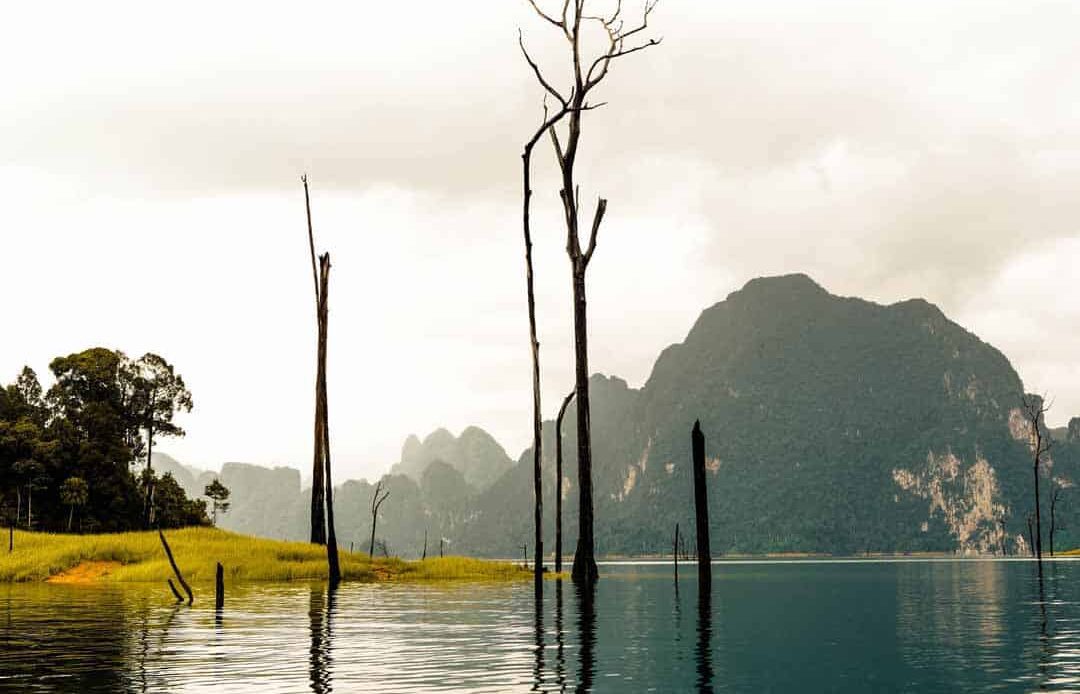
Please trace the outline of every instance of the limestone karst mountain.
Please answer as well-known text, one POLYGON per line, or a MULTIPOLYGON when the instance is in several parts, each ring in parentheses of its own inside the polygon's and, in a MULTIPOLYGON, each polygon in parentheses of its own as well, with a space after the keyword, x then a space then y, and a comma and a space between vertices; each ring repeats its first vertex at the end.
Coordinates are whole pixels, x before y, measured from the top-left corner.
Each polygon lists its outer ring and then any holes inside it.
MULTIPOLYGON (((689 430, 699 418, 706 435, 714 552, 1006 551, 1026 552, 1026 517, 1032 508, 1030 460, 1020 405, 1024 385, 1004 355, 949 319, 937 307, 918 299, 887 305, 832 295, 804 275, 758 278, 703 312, 684 340, 662 351, 647 382, 637 390, 617 377, 593 376, 591 392, 598 551, 604 555, 668 552, 675 522, 693 526, 689 430)), ((422 441, 411 436, 387 483, 393 492, 378 529, 394 552, 419 554, 426 530, 430 548, 445 536, 457 552, 518 557, 531 536, 531 452, 526 450, 514 464, 490 435, 472 426, 456 438, 440 429, 422 441)), ((223 525, 256 532, 304 538, 306 516, 286 510, 306 508, 298 479, 234 477, 240 485, 253 485, 223 525), (249 508, 274 507, 274 520, 247 520, 249 508)), ((1080 477, 1080 419, 1057 432, 1044 486, 1044 516, 1049 513, 1050 478, 1062 489, 1057 547, 1073 545, 1080 534, 1080 494, 1074 500, 1069 489, 1080 477)), ((337 492, 344 537, 362 538, 371 528, 365 510, 372 492, 369 482, 347 482, 337 492)), ((573 426, 565 431, 564 546, 573 551, 576 522, 576 464, 573 426)), ((544 423, 548 551, 553 543, 554 422, 544 423)))

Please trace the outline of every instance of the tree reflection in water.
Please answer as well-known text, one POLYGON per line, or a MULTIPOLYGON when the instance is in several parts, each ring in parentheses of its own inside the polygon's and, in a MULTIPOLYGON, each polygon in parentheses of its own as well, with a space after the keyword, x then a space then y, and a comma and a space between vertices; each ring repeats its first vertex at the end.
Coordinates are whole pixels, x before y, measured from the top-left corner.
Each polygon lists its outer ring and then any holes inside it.
POLYGON ((312 587, 309 599, 309 618, 311 643, 309 653, 309 674, 311 690, 317 694, 329 694, 332 690, 332 630, 335 607, 336 589, 331 586, 325 594, 322 585, 312 587))
POLYGON ((581 692, 591 691, 595 670, 596 620, 595 598, 596 594, 596 582, 585 585, 575 585, 579 604, 578 619, 579 643, 580 644, 578 681, 576 691, 581 692))
POLYGON ((711 648, 712 622, 712 589, 711 582, 699 584, 697 622, 697 645, 696 650, 697 682, 697 689, 701 692, 713 692, 713 672, 711 648))

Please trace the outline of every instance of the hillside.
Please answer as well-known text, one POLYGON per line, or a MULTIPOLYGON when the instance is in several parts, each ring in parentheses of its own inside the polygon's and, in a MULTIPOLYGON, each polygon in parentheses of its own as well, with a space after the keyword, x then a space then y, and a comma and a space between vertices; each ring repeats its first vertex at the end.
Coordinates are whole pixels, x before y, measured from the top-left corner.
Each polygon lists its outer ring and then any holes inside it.
MULTIPOLYGON (((1030 500, 1030 461, 1017 419, 1023 384, 1004 356, 921 299, 886 306, 831 295, 807 277, 799 275, 755 280, 703 313, 683 342, 664 350, 642 390, 629 389, 619 380, 593 377, 593 423, 598 552, 633 553, 665 550, 676 522, 692 528, 689 433, 695 419, 700 419, 707 439, 713 545, 719 552, 814 551, 819 552, 997 550, 1004 540, 1010 551, 1022 551, 1030 500)), ((528 537, 529 515, 519 511, 530 490, 527 450, 518 469, 481 497, 472 532, 478 550, 512 551, 509 539, 528 537)), ((576 515, 574 430, 568 426, 567 538, 573 542, 576 515)), ((1076 443, 1062 443, 1055 452, 1054 476, 1067 485, 1078 478, 1076 443)), ((1060 510, 1071 519, 1080 505, 1065 501, 1060 510)), ((1073 543, 1064 530, 1057 545, 1073 543)))
MULTIPOLYGON (((698 418, 706 435, 714 552, 1000 551, 1024 552, 1031 469, 1018 408, 1024 385, 1003 354, 950 320, 933 305, 917 299, 886 306, 831 294, 804 275, 756 279, 702 313, 683 341, 662 351, 644 387, 635 389, 619 378, 596 375, 591 381, 598 551, 604 555, 667 552, 675 522, 692 528, 689 431, 698 418)), ((506 452, 489 436, 471 427, 456 439, 444 430, 405 442, 401 462, 383 482, 392 490, 378 527, 393 551, 421 553, 425 531, 431 548, 444 536, 457 552, 517 557, 531 537, 531 450, 524 451, 515 465, 502 460, 506 452), (482 484, 477 471, 505 470, 482 484)), ((248 532, 299 538, 306 536, 306 500, 297 477, 273 481, 275 497, 253 492, 223 524, 240 523, 241 509, 275 509, 264 518, 243 523, 248 532)), ((340 537, 366 543, 371 484, 347 481, 336 493, 340 537)), ((1063 488, 1080 479, 1080 419, 1056 433, 1051 475, 1063 488)), ((565 431, 564 547, 573 552, 576 522, 575 430, 571 423, 565 431)), ((553 546, 554 422, 545 422, 545 507, 549 552, 553 546)), ((1059 508, 1062 518, 1057 547, 1076 545, 1080 535, 1080 503, 1067 488, 1059 508)), ((265 488, 254 473, 233 483, 265 488)))

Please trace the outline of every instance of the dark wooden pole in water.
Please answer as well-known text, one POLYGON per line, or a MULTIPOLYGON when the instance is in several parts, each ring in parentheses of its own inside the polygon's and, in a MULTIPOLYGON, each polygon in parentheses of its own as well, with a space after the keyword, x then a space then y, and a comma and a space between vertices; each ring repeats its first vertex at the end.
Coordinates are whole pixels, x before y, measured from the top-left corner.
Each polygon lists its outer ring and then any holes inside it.
POLYGON ((572 390, 565 398, 558 413, 556 423, 556 436, 555 440, 556 450, 556 484, 555 489, 556 511, 555 554, 555 572, 562 573, 562 558, 563 554, 562 537, 562 493, 563 467, 562 444, 562 424, 565 413, 577 390, 572 390))
POLYGON ((423 547, 423 551, 421 561, 426 560, 428 533, 427 529, 425 529, 424 542, 423 547))
POLYGON ((224 588, 223 567, 221 563, 217 563, 216 567, 215 586, 215 609, 219 611, 223 609, 224 601, 224 588))
POLYGON ((676 522, 673 546, 674 566, 674 576, 677 586, 678 578, 679 544, 679 523, 676 522))
POLYGON ((709 533, 709 520, 706 481, 705 458, 705 439, 700 427, 700 422, 696 420, 692 432, 693 476, 694 480, 696 531, 699 583, 704 584, 711 584, 711 559, 709 533))
POLYGON ((162 531, 159 528, 159 537, 165 551, 170 564, 181 586, 184 590, 188 597, 188 603, 190 606, 193 602, 193 594, 190 587, 183 577, 176 563, 170 547, 162 531))
POLYGON ((171 578, 167 579, 167 583, 170 589, 176 598, 177 603, 182 603, 184 600, 182 596, 176 587, 171 578))

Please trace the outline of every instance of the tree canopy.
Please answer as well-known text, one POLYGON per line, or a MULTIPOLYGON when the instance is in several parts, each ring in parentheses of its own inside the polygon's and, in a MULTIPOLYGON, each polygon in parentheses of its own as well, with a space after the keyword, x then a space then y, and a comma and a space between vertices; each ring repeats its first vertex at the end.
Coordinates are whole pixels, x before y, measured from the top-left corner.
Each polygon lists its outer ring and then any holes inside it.
MULTIPOLYGON (((0 491, 6 507, 15 506, 20 526, 51 530, 66 529, 77 507, 83 529, 120 531, 142 527, 147 488, 138 479, 132 467, 149 448, 149 438, 155 435, 183 435, 183 430, 172 422, 176 412, 192 408, 191 395, 173 366, 153 353, 133 361, 120 351, 97 347, 54 359, 49 367, 56 382, 45 392, 34 370, 25 367, 13 383, 0 389, 0 491), (77 479, 86 487, 75 495, 78 485, 77 479)), ((174 489, 161 489, 162 478, 154 489, 154 507, 160 509, 154 524, 164 527, 206 523, 205 502, 190 502, 173 479, 174 489)))

